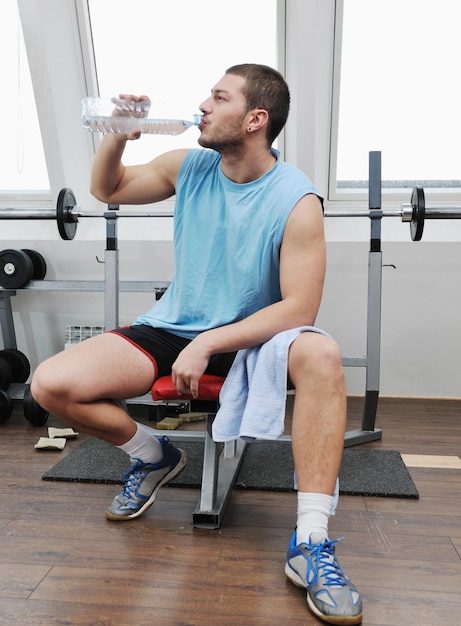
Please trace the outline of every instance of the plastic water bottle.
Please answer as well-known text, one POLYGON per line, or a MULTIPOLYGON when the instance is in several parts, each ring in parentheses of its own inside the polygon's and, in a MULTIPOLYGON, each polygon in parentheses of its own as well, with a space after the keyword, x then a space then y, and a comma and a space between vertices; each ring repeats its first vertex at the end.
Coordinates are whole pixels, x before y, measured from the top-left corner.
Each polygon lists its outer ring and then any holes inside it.
POLYGON ((93 132, 118 133, 123 134, 129 133, 135 130, 139 130, 143 133, 170 135, 177 135, 182 133, 192 126, 198 126, 204 117, 200 114, 190 114, 176 104, 168 103, 161 103, 153 105, 153 112, 150 111, 152 105, 149 100, 135 101, 127 99, 89 97, 82 99, 82 123, 84 128, 93 132))

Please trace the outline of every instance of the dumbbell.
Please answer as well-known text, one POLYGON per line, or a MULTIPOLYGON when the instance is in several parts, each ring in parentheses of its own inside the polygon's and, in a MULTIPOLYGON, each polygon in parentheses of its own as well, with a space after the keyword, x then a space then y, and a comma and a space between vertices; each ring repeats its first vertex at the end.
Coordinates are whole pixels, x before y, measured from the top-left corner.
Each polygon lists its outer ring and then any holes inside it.
POLYGON ((19 289, 25 286, 31 280, 44 280, 47 269, 46 262, 43 256, 37 251, 28 249, 7 249, 0 252, 0 286, 6 289, 19 289))
MULTIPOLYGON (((9 348, 0 350, 0 424, 6 423, 11 416, 13 408, 13 401, 8 393, 8 389, 11 383, 25 383, 30 374, 30 364, 28 359, 23 353, 16 349, 9 348)), ((25 417, 28 422, 35 426, 41 426, 45 424, 49 415, 35 400, 32 395, 30 389, 30 385, 26 385, 24 390, 23 403, 23 412, 25 417)))
POLYGON ((8 393, 8 389, 12 382, 17 383, 24 383, 30 375, 30 363, 26 356, 18 350, 10 348, 8 349, 0 350, 0 423, 6 423, 11 416, 13 408, 13 403, 11 398, 8 393))
POLYGON ((11 382, 18 383, 25 383, 30 374, 30 364, 27 356, 17 349, 8 348, 6 349, 0 350, 0 389, 7 390, 11 382))
POLYGON ((0 350, 0 390, 7 391, 11 383, 24 383, 30 375, 30 364, 26 356, 21 352, 19 350, 10 348, 11 349, 6 349, 0 350))
MULTIPOLYGON (((33 426, 43 426, 48 419, 49 413, 38 404, 33 397, 30 391, 30 386, 28 385, 24 389, 23 406, 23 411, 25 419, 33 426)), ((6 390, 0 389, 0 424, 3 424, 7 422, 11 416, 13 408, 13 401, 6 390)))
POLYGON ((48 418, 49 413, 39 405, 33 397, 30 389, 30 385, 27 385, 24 392, 23 403, 23 412, 26 420, 34 426, 43 426, 46 422, 48 418))
POLYGON ((3 424, 7 422, 11 416, 13 408, 13 403, 11 398, 6 390, 0 389, 0 424, 3 424))

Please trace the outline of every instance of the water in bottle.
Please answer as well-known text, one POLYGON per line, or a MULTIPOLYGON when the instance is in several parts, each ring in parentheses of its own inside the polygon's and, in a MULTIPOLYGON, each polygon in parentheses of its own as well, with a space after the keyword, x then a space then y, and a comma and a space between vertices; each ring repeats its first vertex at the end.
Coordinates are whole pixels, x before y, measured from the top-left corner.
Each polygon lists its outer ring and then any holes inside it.
POLYGON ((105 98, 87 97, 82 100, 82 123, 84 128, 93 132, 117 133, 126 134, 138 129, 142 133, 171 135, 177 135, 182 133, 192 126, 198 126, 204 117, 200 114, 192 114, 184 112, 184 108, 172 103, 159 103, 152 105, 151 101, 147 100, 136 101, 123 98, 105 98))

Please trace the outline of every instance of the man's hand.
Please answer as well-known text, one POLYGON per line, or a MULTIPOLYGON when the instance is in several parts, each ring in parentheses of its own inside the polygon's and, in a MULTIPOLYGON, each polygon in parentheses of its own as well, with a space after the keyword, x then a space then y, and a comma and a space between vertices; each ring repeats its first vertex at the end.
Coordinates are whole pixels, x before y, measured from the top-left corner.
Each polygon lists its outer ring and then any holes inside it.
POLYGON ((179 394, 185 394, 190 395, 194 398, 198 398, 198 391, 199 381, 208 366, 209 358, 201 348, 196 338, 187 346, 181 351, 172 367, 172 380, 179 394))
POLYGON ((120 94, 118 98, 115 97, 111 98, 111 102, 115 105, 114 115, 119 116, 138 117, 140 118, 147 117, 150 109, 151 102, 148 96, 142 95, 143 96, 138 96, 126 94, 120 94))
MULTIPOLYGON (((113 113, 113 117, 147 118, 150 108, 151 102, 148 96, 144 95, 138 96, 131 94, 119 94, 119 98, 113 97, 111 100, 115 107, 113 113)), ((140 138, 141 133, 139 129, 126 133, 125 138, 128 140, 135 140, 140 138)))

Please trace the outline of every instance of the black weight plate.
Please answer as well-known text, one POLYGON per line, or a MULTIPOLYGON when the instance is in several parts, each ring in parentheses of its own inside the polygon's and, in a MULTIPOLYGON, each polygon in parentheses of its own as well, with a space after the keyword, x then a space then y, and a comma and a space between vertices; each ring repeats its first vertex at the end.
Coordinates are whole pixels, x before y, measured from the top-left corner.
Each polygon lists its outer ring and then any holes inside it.
POLYGON ((33 272, 33 264, 29 256, 21 250, 7 249, 0 252, 0 285, 5 288, 10 289, 15 289, 22 288, 31 280, 33 272))
POLYGON ((6 361, 11 370, 12 376, 11 382, 18 383, 25 383, 30 374, 30 364, 28 359, 25 354, 16 349, 10 348, 8 349, 0 350, 0 361, 6 361))
POLYGON ((0 390, 7 390, 12 382, 12 370, 10 366, 6 360, 0 358, 0 390))
POLYGON ((26 419, 30 423, 35 426, 41 426, 45 424, 48 418, 49 413, 38 404, 33 397, 30 390, 29 384, 25 389, 24 393, 23 402, 23 412, 26 419))
POLYGON ((38 252, 34 250, 28 249, 22 249, 22 251, 28 255, 32 262, 33 266, 32 280, 42 280, 46 277, 47 267, 46 262, 43 256, 38 252))
POLYGON ((6 423, 11 416, 13 408, 13 403, 7 392, 3 390, 0 390, 0 423, 6 423))
POLYGON ((418 186, 413 188, 411 197, 412 215, 410 226, 411 239, 414 241, 420 241, 423 234, 425 218, 425 197, 423 188, 418 186))
POLYGON ((78 220, 71 215, 71 211, 76 207, 76 199, 73 192, 70 188, 64 188, 59 192, 56 209, 58 229, 60 235, 63 240, 72 240, 75 236, 76 233, 78 220))

